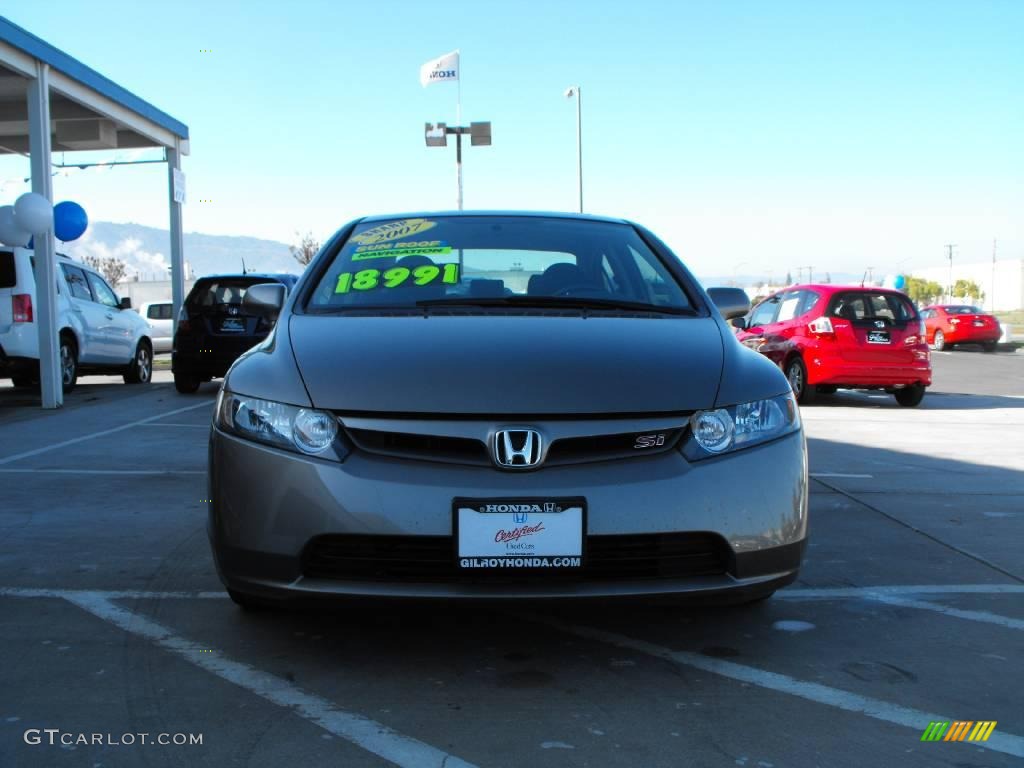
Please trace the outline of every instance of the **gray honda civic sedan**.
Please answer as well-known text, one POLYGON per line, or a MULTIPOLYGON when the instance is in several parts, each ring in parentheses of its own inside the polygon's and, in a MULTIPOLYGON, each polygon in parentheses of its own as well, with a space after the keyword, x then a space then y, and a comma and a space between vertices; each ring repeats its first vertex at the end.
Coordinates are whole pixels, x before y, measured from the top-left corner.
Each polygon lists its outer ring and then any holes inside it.
POLYGON ((363 218, 343 227, 321 250, 287 300, 281 284, 251 286, 243 300, 250 309, 277 321, 272 334, 233 364, 219 393, 209 446, 210 538, 219 575, 234 600, 245 607, 316 595, 440 598, 562 598, 697 595, 728 602, 760 600, 797 577, 807 534, 807 453, 800 415, 788 382, 773 362, 737 342, 726 320, 748 310, 747 296, 737 289, 704 289, 654 234, 629 221, 568 214, 459 212, 363 218))

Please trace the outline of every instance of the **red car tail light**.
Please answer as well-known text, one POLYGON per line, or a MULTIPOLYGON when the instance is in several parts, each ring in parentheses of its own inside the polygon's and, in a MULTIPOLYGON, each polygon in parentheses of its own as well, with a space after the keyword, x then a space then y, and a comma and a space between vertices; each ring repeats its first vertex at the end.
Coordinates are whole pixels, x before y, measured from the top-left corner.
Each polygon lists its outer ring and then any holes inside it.
POLYGON ((33 322, 33 308, 31 294, 14 294, 12 297, 12 308, 13 322, 17 323, 28 322, 33 322))
POLYGON ((831 321, 828 317, 820 317, 808 324, 808 329, 811 333, 820 335, 825 334, 833 334, 834 330, 831 321))

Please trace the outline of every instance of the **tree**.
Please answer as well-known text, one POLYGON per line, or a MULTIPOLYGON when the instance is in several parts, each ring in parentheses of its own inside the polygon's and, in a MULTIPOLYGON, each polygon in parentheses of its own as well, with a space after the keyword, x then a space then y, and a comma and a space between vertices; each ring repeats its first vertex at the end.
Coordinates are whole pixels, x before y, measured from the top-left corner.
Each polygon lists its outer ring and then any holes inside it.
POLYGON ((984 298, 984 293, 975 281, 964 279, 958 279, 954 285, 952 291, 952 296, 963 299, 969 298, 974 301, 979 301, 984 298))
POLYGON ((127 266, 125 262, 113 256, 107 257, 90 256, 85 257, 84 261, 88 266, 101 273, 109 284, 116 287, 118 283, 124 279, 127 273, 127 266))
POLYGON ((787 271, 785 281, 786 286, 794 284, 793 283, 792 276, 791 277, 791 272, 787 271))
POLYGON ((938 283, 909 275, 906 278, 906 283, 904 287, 904 291, 915 303, 926 305, 938 300, 942 296, 944 288, 938 283))
POLYGON ((319 241, 312 236, 310 231, 303 235, 296 232, 296 236, 299 240, 297 245, 288 246, 293 257, 301 264, 305 266, 309 264, 320 249, 321 245, 319 241))
POLYGON ((830 274, 831 273, 827 272, 826 273, 824 281, 825 284, 831 284, 831 279, 830 274))

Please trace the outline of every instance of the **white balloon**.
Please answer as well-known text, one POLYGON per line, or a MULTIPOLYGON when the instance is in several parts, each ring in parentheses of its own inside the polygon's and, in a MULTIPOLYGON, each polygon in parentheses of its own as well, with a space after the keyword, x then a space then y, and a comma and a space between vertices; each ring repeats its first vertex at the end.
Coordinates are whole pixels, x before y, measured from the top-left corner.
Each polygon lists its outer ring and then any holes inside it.
POLYGON ((0 243, 9 246, 25 247, 32 235, 26 230, 19 225, 16 218, 14 206, 8 205, 0 207, 0 243))
POLYGON ((15 216, 20 227, 35 235, 40 235, 53 227, 53 204, 43 196, 37 193, 30 192, 22 195, 17 199, 14 205, 15 216))

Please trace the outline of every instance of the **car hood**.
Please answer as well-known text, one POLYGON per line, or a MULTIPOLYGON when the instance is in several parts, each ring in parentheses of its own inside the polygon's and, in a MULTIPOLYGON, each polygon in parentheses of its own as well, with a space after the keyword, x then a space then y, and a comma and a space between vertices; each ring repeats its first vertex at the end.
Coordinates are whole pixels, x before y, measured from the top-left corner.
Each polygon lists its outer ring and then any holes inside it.
POLYGON ((712 407, 722 374, 723 344, 718 326, 712 318, 658 318, 496 315, 472 316, 400 316, 382 317, 291 315, 288 330, 299 370, 314 407, 335 410, 401 413, 488 414, 608 414, 686 411, 712 407))

